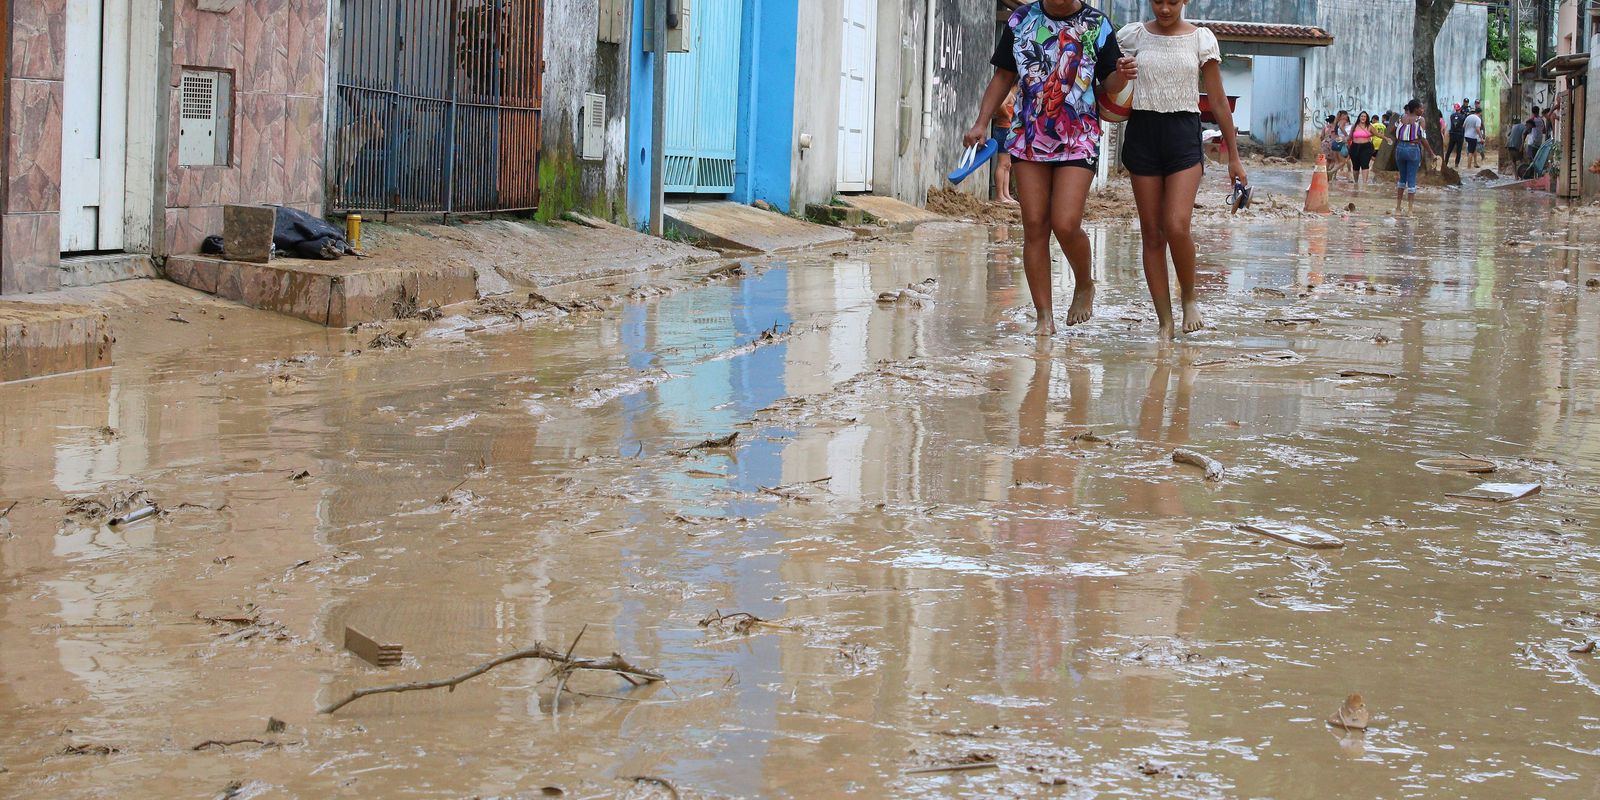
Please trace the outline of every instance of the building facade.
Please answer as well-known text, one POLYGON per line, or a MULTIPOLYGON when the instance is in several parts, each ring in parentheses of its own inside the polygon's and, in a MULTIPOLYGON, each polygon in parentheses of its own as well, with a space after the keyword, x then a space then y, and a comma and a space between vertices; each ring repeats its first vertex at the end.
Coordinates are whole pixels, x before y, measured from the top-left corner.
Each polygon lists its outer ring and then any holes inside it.
POLYGON ((222 206, 232 203, 277 203, 321 214, 328 10, 325 0, 8 0, 0 9, 8 23, 3 38, 5 138, 0 139, 0 167, 6 188, 0 195, 0 294, 46 291, 76 282, 83 264, 122 257, 146 262, 170 252, 193 252, 205 236, 220 232, 222 206))

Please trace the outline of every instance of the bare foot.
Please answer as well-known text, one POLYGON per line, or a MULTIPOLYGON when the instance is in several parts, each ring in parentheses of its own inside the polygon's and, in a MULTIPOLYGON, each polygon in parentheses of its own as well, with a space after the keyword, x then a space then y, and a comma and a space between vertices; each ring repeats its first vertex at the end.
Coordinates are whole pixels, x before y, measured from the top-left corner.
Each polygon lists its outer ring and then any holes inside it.
POLYGON ((1092 281, 1075 286, 1073 300, 1069 309, 1067 321, 1067 326, 1074 326, 1086 322, 1092 318, 1095 293, 1095 286, 1092 281))
POLYGON ((1184 321, 1183 330, 1186 334, 1198 331, 1206 327, 1205 321, 1200 311, 1197 301, 1191 300, 1183 303, 1183 311, 1184 321))
POLYGON ((1175 339, 1174 324, 1170 318, 1159 321, 1158 336, 1160 340, 1169 342, 1175 339))
POLYGON ((1034 337, 1048 337, 1053 336, 1058 332, 1052 318, 1046 317, 1039 320, 1033 332, 1034 337))

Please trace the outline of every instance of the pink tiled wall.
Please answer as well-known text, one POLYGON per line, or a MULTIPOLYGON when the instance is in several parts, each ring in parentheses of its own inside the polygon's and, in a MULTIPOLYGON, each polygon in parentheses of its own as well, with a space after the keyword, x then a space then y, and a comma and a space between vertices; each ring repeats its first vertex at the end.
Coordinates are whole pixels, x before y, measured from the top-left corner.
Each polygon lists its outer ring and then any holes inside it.
POLYGON ((14 0, 0 3, 0 13, 9 13, 10 27, 5 66, 5 124, 3 148, 5 184, 0 206, 0 294, 46 291, 59 287, 59 220, 62 117, 65 0, 14 0))
POLYGON ((195 253, 206 236, 221 233, 222 205, 237 203, 290 205, 318 215, 322 212, 324 141, 323 103, 326 78, 327 0, 246 0, 227 13, 200 12, 193 2, 180 2, 175 23, 168 160, 169 176, 166 204, 166 241, 168 253, 195 253), (178 86, 185 68, 225 70, 233 74, 233 147, 228 167, 179 167, 177 152, 178 86))

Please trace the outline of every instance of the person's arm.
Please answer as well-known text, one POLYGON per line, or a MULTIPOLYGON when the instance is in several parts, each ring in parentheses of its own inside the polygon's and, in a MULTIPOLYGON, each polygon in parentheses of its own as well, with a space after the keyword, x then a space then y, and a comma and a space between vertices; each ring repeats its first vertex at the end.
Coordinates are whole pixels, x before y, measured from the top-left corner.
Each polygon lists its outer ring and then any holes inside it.
POLYGON ((1221 129, 1228 154, 1230 178, 1248 184, 1248 177, 1243 166, 1237 142, 1237 133, 1233 122, 1232 111, 1223 84, 1220 68, 1220 61, 1213 59, 1201 64, 1201 82, 1206 92, 1213 115, 1221 129))
POLYGON ((977 119, 973 126, 963 137, 964 146, 971 147, 990 138, 990 126, 994 117, 1004 102, 1012 87, 1017 85, 1018 73, 996 68, 995 73, 982 97, 977 119))

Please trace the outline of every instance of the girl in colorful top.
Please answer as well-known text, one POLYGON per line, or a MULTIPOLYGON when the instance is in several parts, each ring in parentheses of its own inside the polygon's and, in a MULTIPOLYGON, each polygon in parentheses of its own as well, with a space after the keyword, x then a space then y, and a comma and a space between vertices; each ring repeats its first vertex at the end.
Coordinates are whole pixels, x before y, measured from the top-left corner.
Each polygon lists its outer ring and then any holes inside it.
POLYGON ((1012 159, 1024 230, 1024 270, 1036 313, 1035 335, 1046 336, 1055 334, 1051 278, 1050 236, 1054 233, 1068 259, 1074 276, 1074 294, 1066 324, 1077 325, 1092 317, 1095 287, 1090 270, 1090 241, 1081 226, 1087 194, 1096 171, 1102 128, 1096 109, 1096 92, 1120 93, 1132 75, 1132 61, 1122 59, 1112 24, 1103 13, 1079 0, 1036 0, 1017 8, 1004 26, 991 61, 996 71, 983 97, 976 124, 963 137, 969 147, 989 137, 988 123, 1014 86, 1018 92, 1011 127, 1003 146, 1012 159))
POLYGON ((1184 21, 1182 13, 1186 0, 1150 0, 1155 19, 1125 26, 1116 35, 1122 50, 1135 60, 1133 103, 1123 146, 1123 161, 1130 174, 1140 221, 1145 276, 1158 316, 1160 337, 1171 340, 1174 330, 1167 262, 1169 250, 1180 285, 1184 333, 1194 332, 1206 326, 1197 303, 1195 269, 1196 249, 1191 233, 1192 212, 1202 173, 1198 95, 1203 85, 1213 115, 1223 134, 1231 179, 1249 184, 1239 156, 1236 133, 1220 70, 1220 52, 1214 33, 1184 21))
POLYGON ((1397 184, 1395 215, 1400 214, 1402 197, 1408 198, 1408 210, 1414 213, 1414 200, 1417 189, 1417 177, 1422 161, 1422 153, 1426 150, 1430 161, 1435 157, 1423 128, 1422 104, 1418 99, 1412 99, 1406 104, 1404 113, 1394 129, 1394 138, 1396 142, 1395 159, 1399 177, 1397 184))

